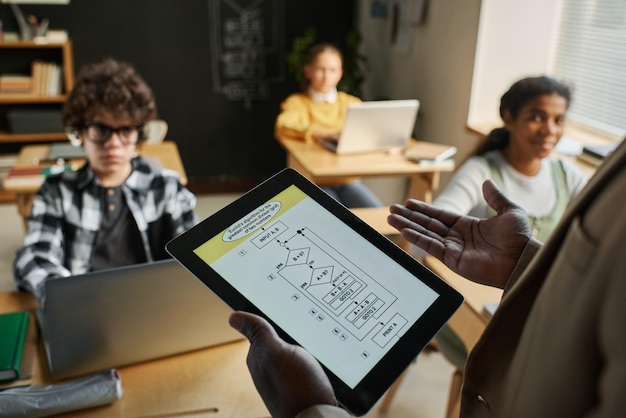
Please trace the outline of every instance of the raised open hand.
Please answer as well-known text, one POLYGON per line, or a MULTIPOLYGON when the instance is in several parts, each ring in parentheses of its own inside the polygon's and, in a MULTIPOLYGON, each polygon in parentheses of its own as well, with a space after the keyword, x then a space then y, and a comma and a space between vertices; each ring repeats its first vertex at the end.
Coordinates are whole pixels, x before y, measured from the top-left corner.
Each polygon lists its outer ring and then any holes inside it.
POLYGON ((492 181, 488 180, 483 184, 483 194, 487 202, 497 213, 493 218, 483 219, 459 215, 410 198, 405 205, 391 205, 388 220, 389 224, 399 230, 403 238, 425 250, 440 260, 455 272, 473 281, 498 287, 503 287, 531 235, 531 231, 525 211, 510 201, 500 192, 492 181))

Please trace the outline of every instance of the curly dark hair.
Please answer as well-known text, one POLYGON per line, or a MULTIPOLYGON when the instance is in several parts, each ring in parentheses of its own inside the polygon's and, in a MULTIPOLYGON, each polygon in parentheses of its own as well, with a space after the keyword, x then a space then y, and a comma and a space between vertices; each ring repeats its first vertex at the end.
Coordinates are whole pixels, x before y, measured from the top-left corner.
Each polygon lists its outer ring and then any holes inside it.
POLYGON ((83 67, 76 78, 76 82, 63 107, 62 118, 63 123, 67 130, 74 132, 82 130, 96 119, 99 114, 107 113, 119 118, 129 118, 135 126, 140 127, 140 142, 146 139, 143 127, 148 121, 155 119, 157 114, 155 98, 151 89, 130 63, 121 62, 111 58, 107 58, 100 62, 91 64, 83 67))
MULTIPOLYGON (((571 101, 571 92, 568 86, 548 76, 539 76, 535 77, 528 77, 515 82, 501 98, 499 112, 501 117, 504 117, 505 112, 509 111, 514 118, 516 118, 520 110, 533 99, 539 96, 545 95, 558 94, 567 100, 568 107, 571 101)), ((507 147, 509 143, 509 133, 504 127, 493 129, 471 155, 482 155, 489 151, 496 149, 503 149, 507 147)))

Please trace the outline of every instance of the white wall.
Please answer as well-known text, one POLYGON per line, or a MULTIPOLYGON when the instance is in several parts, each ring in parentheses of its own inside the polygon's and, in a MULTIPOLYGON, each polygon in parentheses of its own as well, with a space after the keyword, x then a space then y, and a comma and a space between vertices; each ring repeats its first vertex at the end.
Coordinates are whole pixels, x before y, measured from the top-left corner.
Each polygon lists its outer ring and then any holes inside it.
MULTIPOLYGON (((418 139, 455 145, 459 148, 457 163, 474 147, 477 137, 466 130, 481 0, 429 0, 425 20, 421 25, 408 27, 409 46, 405 52, 396 50, 390 41, 390 19, 374 19, 370 14, 370 1, 362 0, 358 16, 359 28, 363 36, 362 52, 367 55, 370 69, 364 88, 364 99, 375 99, 383 97, 392 99, 417 98, 421 103, 415 134, 418 139)), ((408 6, 412 0, 402 0, 403 4, 408 6)), ((381 196, 387 202, 387 196, 381 196)))
POLYGON ((514 81, 527 76, 550 73, 550 56, 555 45, 562 0, 483 0, 482 3, 471 94, 470 111, 468 119, 471 126, 497 125, 501 123, 498 111, 500 97, 514 81))

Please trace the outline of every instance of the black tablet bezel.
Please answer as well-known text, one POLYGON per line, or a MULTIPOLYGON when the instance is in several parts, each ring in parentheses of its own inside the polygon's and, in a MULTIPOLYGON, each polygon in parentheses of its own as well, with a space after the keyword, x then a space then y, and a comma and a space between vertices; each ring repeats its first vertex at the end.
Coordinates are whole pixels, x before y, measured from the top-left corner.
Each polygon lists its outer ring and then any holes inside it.
POLYGON ((353 230, 424 283, 439 295, 435 301, 363 379, 353 390, 331 371, 322 365, 332 383, 337 399, 347 410, 356 415, 364 415, 384 393, 463 302, 463 296, 384 236, 379 233, 295 170, 287 168, 267 180, 224 208, 169 242, 166 246, 168 252, 216 294, 235 310, 241 310, 258 314, 269 320, 283 339, 298 344, 270 318, 249 301, 198 256, 194 253, 195 249, 256 209, 293 184, 324 207, 353 230))

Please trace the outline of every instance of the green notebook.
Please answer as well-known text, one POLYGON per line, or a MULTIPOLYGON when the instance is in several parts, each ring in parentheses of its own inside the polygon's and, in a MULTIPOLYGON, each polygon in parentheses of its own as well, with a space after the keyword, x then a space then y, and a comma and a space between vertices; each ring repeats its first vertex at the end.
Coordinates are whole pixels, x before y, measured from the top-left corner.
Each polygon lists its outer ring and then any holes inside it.
POLYGON ((20 369, 30 315, 26 310, 21 312, 16 312, 0 314, 0 382, 16 380, 20 375, 20 369))

